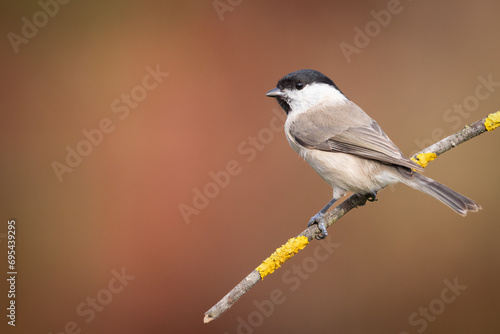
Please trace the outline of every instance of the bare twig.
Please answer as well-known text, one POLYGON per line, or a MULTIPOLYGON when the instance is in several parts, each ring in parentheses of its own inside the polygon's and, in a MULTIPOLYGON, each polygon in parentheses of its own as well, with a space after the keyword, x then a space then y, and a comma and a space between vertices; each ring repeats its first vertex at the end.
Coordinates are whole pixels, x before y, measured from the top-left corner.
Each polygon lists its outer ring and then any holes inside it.
MULTIPOLYGON (((316 225, 312 225, 305 230, 296 237, 291 239, 268 258, 258 268, 254 270, 217 303, 205 313, 204 322, 207 323, 217 318, 228 309, 244 294, 266 275, 271 273, 287 260, 313 240, 315 235, 321 231, 316 225)), ((464 142, 477 136, 487 131, 491 131, 500 125, 500 111, 470 125, 442 140, 415 154, 412 159, 424 167, 431 161, 441 154, 448 151, 464 142)), ((366 203, 367 199, 366 197, 355 194, 347 199, 324 216, 326 227, 329 227, 351 210, 366 203)))
POLYGON ((463 129, 445 138, 434 144, 415 154, 412 159, 424 167, 426 167, 427 163, 433 160, 438 156, 467 141, 487 131, 492 131, 499 126, 500 120, 500 112, 492 114, 483 119, 464 127, 463 129))

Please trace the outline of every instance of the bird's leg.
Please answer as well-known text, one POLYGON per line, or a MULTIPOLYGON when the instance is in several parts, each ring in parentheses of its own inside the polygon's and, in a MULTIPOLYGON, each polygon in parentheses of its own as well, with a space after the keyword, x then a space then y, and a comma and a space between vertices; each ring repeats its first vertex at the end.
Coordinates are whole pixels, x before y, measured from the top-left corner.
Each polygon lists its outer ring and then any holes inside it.
POLYGON ((326 229, 326 225, 324 221, 324 215, 329 209, 337 200, 337 198, 334 198, 330 201, 329 201, 323 209, 311 218, 307 226, 309 227, 314 224, 318 224, 319 229, 322 232, 315 236, 318 240, 324 239, 328 234, 326 229))

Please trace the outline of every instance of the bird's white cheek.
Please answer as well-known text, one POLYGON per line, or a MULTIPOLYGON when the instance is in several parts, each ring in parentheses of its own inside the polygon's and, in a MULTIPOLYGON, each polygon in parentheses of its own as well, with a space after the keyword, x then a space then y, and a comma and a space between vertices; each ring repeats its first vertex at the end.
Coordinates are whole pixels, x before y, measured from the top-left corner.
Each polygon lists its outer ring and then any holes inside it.
POLYGON ((333 107, 346 103, 348 100, 340 91, 326 84, 316 84, 307 85, 303 90, 288 90, 287 95, 289 99, 289 104, 293 113, 300 114, 320 105, 325 105, 333 107))

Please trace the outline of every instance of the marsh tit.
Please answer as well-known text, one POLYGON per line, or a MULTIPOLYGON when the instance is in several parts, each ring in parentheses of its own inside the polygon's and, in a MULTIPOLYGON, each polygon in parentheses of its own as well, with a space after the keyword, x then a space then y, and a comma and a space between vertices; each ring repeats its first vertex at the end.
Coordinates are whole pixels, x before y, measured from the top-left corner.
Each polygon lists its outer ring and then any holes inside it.
POLYGON ((422 171, 423 168, 403 155, 396 145, 391 141, 378 124, 359 107, 347 98, 329 78, 316 70, 304 69, 289 74, 280 79, 276 87, 265 95, 276 99, 287 115, 285 126, 286 137, 291 147, 329 184, 333 187, 333 198, 319 213, 312 217, 308 225, 317 224, 321 232, 316 238, 324 238, 327 234, 323 216, 334 203, 349 191, 366 196, 373 201, 378 191, 388 185, 400 182, 434 197, 462 216, 466 215, 468 211, 476 212, 482 207, 474 201, 415 171, 422 171))

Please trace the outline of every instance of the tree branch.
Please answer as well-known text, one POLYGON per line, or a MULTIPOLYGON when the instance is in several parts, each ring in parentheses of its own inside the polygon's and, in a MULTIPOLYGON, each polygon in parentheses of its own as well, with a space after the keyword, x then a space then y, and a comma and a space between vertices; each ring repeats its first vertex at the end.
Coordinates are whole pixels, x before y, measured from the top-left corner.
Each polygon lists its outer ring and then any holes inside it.
MULTIPOLYGON (((317 225, 312 225, 305 230, 296 237, 289 240, 286 244, 279 248, 257 268, 254 270, 237 285, 216 304, 205 313, 204 322, 207 323, 218 318, 223 313, 231 307, 236 301, 259 281, 272 272, 277 269, 287 260, 300 250, 304 248, 320 231, 317 225)), ((491 131, 500 126, 500 111, 480 120, 449 136, 423 150, 415 154, 412 159, 423 167, 426 167, 428 163, 444 153, 468 140, 473 138, 487 131, 491 131)), ((354 194, 347 199, 324 216, 327 228, 332 225, 351 210, 366 203, 367 199, 364 195, 354 194)))

